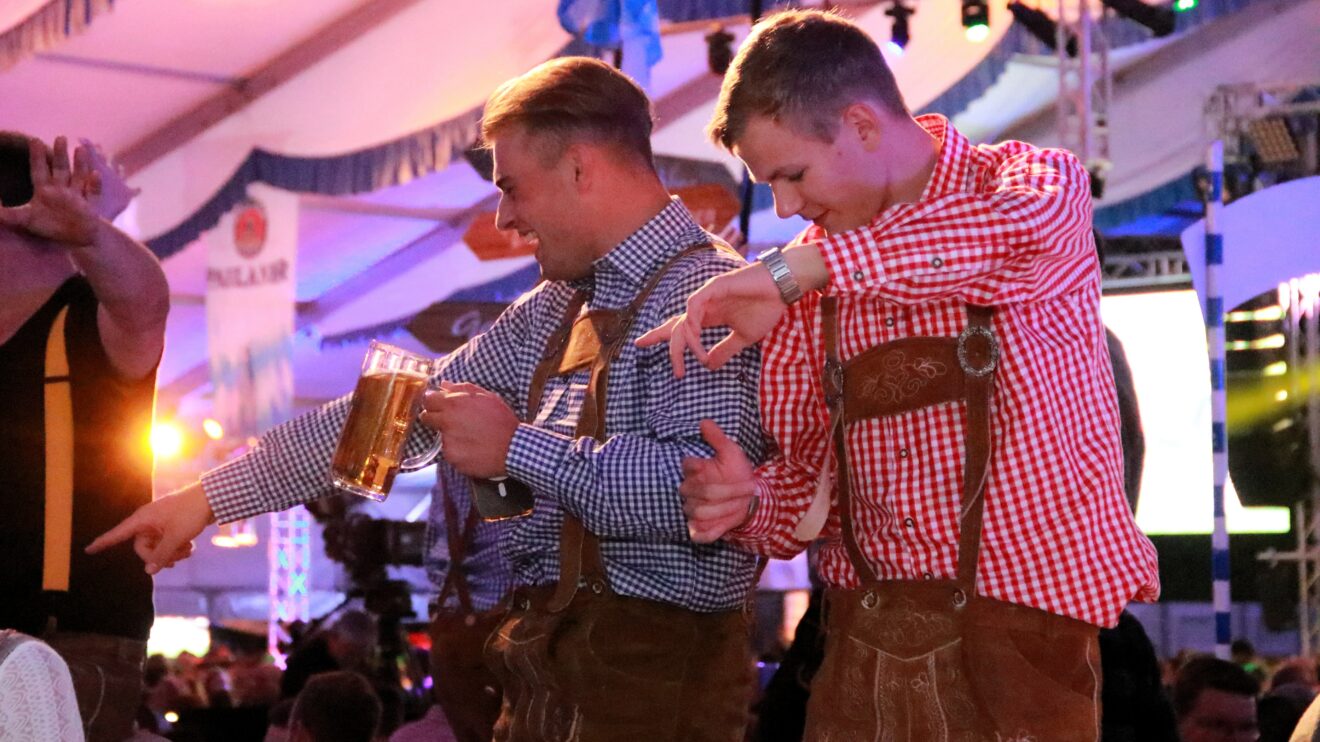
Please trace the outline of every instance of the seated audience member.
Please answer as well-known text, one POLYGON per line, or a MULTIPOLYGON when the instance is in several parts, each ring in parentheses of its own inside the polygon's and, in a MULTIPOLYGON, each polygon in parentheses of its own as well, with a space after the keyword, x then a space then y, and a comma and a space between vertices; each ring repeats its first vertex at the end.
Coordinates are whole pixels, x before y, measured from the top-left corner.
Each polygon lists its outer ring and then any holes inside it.
POLYGON ((358 673, 343 671, 320 673, 308 680, 295 701, 290 719, 289 730, 289 742, 373 742, 381 716, 381 704, 368 681, 358 673))
POLYGON ((268 712, 268 727, 263 742, 289 742, 290 738, 289 729, 290 719, 295 699, 289 698, 277 702, 268 712))
POLYGON ((441 707, 437 704, 432 704, 422 718, 402 726, 389 737, 390 742, 457 742, 454 732, 441 707))
POLYGON ((1161 668, 1153 647, 1142 625, 1131 613, 1125 610, 1120 614, 1118 626, 1098 632, 1102 670, 1101 705, 1102 709, 1101 742, 1159 741, 1178 742, 1179 738, 1174 713, 1161 681, 1161 668))
POLYGON ((1275 672, 1271 678, 1270 685, 1271 692, 1287 685, 1301 685, 1311 689, 1313 696, 1318 686, 1316 665, 1313 659, 1301 657, 1297 657, 1284 662, 1275 672))
POLYGON ((1187 661, 1178 672, 1173 685, 1173 703, 1182 742, 1257 742, 1258 732, 1256 696, 1260 685, 1239 665, 1209 656, 1200 656, 1187 661))
POLYGON ((1297 726, 1316 694, 1315 689, 1302 683, 1285 683, 1271 690, 1260 699, 1257 708, 1259 732, 1258 742, 1288 742, 1297 726))
POLYGON ((310 677, 319 673, 338 670, 366 672, 374 658, 378 636, 375 622, 370 615, 361 611, 351 610, 341 614, 329 628, 316 635, 291 653, 281 681, 281 696, 287 698, 296 696, 310 677))

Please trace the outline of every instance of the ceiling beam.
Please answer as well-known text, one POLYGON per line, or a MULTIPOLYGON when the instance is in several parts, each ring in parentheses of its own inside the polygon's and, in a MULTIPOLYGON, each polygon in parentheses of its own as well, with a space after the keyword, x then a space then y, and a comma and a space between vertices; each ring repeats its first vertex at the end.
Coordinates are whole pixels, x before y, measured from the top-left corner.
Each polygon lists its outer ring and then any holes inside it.
POLYGON ((417 207, 375 202, 359 198, 305 194, 299 198, 300 208, 326 212, 352 214, 370 217, 397 218, 436 222, 445 222, 462 218, 470 212, 470 208, 451 208, 417 207))
POLYGON ((213 126, 380 25, 422 0, 368 0, 318 29, 309 36, 226 88, 144 136, 118 154, 129 177, 183 145, 213 126))
POLYGON ((658 129, 676 122, 689 113, 704 105, 712 105, 719 92, 723 77, 704 70, 695 77, 681 85, 654 102, 653 108, 658 129))

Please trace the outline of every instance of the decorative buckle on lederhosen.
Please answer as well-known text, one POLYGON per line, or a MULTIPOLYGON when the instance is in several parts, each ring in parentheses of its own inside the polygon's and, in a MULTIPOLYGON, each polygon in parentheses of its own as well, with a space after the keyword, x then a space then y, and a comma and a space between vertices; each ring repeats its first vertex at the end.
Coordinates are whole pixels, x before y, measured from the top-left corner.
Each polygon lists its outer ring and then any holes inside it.
POLYGON ((824 362, 822 383, 825 400, 828 408, 832 410, 842 401, 844 389, 844 365, 836 359, 826 358, 824 362))
POLYGON ((961 368, 967 375, 979 378, 986 376, 993 372, 997 366, 999 358, 999 348, 996 337, 990 328, 968 324, 958 337, 956 351, 959 364, 961 368), (988 347, 988 359, 984 366, 974 366, 970 357, 969 342, 975 337, 982 337, 986 340, 988 347))

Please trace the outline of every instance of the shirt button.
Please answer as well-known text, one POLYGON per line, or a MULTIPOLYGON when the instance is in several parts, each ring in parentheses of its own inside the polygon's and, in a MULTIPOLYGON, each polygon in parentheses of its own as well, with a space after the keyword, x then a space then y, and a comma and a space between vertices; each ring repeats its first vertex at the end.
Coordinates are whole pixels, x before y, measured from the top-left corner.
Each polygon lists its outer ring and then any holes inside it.
POLYGON ((903 522, 906 527, 911 528, 915 526, 915 522, 913 518, 907 516, 903 522))
POLYGON ((895 319, 892 317, 886 317, 884 320, 884 324, 888 327, 894 327, 896 323, 895 319))
POLYGON ((905 448, 901 448, 898 453, 899 458, 906 459, 909 455, 909 450, 905 448))
POLYGON ((931 260, 931 265, 935 268, 941 268, 945 262, 940 257, 936 257, 931 260))
POLYGON ((853 278, 858 281, 862 281, 866 275, 861 271, 859 270, 854 272, 853 278))
POLYGON ((929 572, 925 572, 924 574, 923 572, 923 578, 927 580, 932 580, 933 578, 933 574, 929 572))

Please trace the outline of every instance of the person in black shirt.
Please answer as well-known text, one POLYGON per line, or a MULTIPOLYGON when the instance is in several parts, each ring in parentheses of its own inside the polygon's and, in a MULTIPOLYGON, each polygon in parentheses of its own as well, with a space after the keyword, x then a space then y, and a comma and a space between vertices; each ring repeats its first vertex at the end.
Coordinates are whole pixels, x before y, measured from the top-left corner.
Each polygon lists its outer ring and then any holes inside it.
POLYGON ((154 255, 108 222, 133 196, 91 145, 78 147, 71 161, 66 140, 57 138, 52 149, 39 140, 15 133, 0 133, 0 410, 0 481, 4 491, 0 533, 0 626, 42 637, 68 661, 89 741, 120 741, 129 736, 140 701, 145 642, 153 620, 151 582, 129 548, 95 559, 82 552, 94 536, 151 499, 151 456, 143 444, 151 423, 155 375, 161 353, 169 301, 167 279, 154 255))

